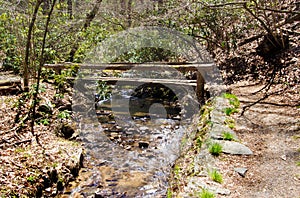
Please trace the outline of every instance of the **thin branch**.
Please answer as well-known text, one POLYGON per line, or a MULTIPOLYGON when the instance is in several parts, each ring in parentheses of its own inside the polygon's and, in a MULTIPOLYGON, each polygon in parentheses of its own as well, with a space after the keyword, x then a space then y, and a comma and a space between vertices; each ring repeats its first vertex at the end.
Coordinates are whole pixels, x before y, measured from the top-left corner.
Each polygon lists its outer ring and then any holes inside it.
MULTIPOLYGON (((244 5, 248 3, 250 3, 246 1, 243 1, 239 2, 232 2, 217 4, 206 4, 202 2, 197 2, 200 3, 206 7, 213 8, 217 8, 229 6, 236 5, 244 5)), ((270 11, 279 13, 294 14, 300 14, 300 12, 296 11, 286 10, 280 10, 269 8, 263 8, 259 6, 258 7, 256 3, 255 9, 256 7, 259 10, 270 11)))
POLYGON ((26 139, 28 140, 24 140, 13 143, 13 145, 17 146, 18 145, 23 143, 27 143, 33 141, 30 139, 26 139))
POLYGON ((293 14, 298 14, 299 16, 300 12, 294 11, 284 10, 280 10, 268 8, 264 8, 257 6, 259 7, 256 7, 258 10, 269 11, 280 13, 293 14))
POLYGON ((19 129, 20 128, 24 126, 22 126, 29 117, 28 118, 28 114, 26 114, 23 118, 19 123, 19 124, 11 129, 8 130, 0 133, 0 135, 3 135, 9 133, 13 131, 18 131, 19 129))
POLYGON ((206 4, 202 2, 197 2, 203 4, 207 7, 212 8, 216 8, 228 6, 237 5, 243 5, 249 2, 245 1, 241 1, 243 2, 232 2, 217 4, 206 4))
POLYGON ((24 91, 28 92, 29 90, 29 65, 30 47, 31 43, 32 35, 33 28, 37 17, 38 11, 40 6, 43 1, 44 0, 38 0, 35 5, 35 6, 31 21, 29 25, 27 36, 25 52, 24 70, 24 75, 23 73, 24 81, 24 91))
MULTIPOLYGON (((45 45, 48 32, 49 25, 51 18, 52 13, 54 9, 55 3, 56 5, 56 0, 53 0, 53 2, 50 10, 47 16, 43 38, 42 45, 41 53, 40 58, 38 69, 37 83, 33 97, 32 115, 31 120, 31 131, 34 136, 34 127, 36 112, 37 100, 39 88, 41 75, 41 71, 43 64, 44 66, 45 60, 44 56, 45 50, 45 45)), ((38 143, 38 138, 37 141, 38 143)), ((36 137, 37 139, 37 136, 36 137)))
POLYGON ((249 43, 254 41, 264 36, 266 34, 258 34, 260 35, 256 35, 252 37, 248 38, 243 41, 239 43, 238 42, 238 46, 242 46, 249 43))
POLYGON ((280 71, 280 69, 278 70, 278 68, 280 67, 276 67, 272 69, 272 73, 270 78, 268 82, 264 87, 257 91, 253 93, 252 94, 254 95, 264 90, 265 89, 267 90, 264 92, 268 92, 271 87, 272 86, 276 76, 277 72, 278 71, 280 71))
POLYGON ((14 165, 20 169, 21 169, 25 168, 23 166, 18 164, 15 162, 14 161, 16 160, 7 159, 10 163, 14 165))
POLYGON ((254 102, 250 104, 243 107, 242 109, 241 116, 243 116, 246 110, 255 105, 259 103, 260 103, 265 100, 270 96, 274 94, 277 94, 287 89, 286 87, 284 90, 281 90, 267 94, 267 93, 261 98, 254 102))
POLYGON ((108 19, 109 18, 103 17, 105 16, 100 16, 101 18, 110 23, 115 25, 120 26, 124 31, 126 29, 125 26, 120 23, 118 23, 108 19))
MULTIPOLYGON (((270 102, 259 102, 259 104, 265 104, 274 106, 285 107, 296 107, 300 106, 300 103, 296 104, 281 104, 283 103, 279 104, 270 102)), ((252 103, 256 101, 248 101, 240 100, 241 103, 252 103)))
POLYGON ((193 35, 193 37, 203 39, 216 45, 221 48, 221 45, 218 43, 214 41, 213 40, 206 37, 201 36, 197 35, 193 35))
POLYGON ((266 31, 270 34, 272 34, 272 32, 268 26, 261 20, 263 19, 261 19, 250 10, 249 7, 248 8, 246 2, 244 5, 244 9, 248 12, 249 12, 251 16, 252 16, 261 23, 261 24, 266 31))

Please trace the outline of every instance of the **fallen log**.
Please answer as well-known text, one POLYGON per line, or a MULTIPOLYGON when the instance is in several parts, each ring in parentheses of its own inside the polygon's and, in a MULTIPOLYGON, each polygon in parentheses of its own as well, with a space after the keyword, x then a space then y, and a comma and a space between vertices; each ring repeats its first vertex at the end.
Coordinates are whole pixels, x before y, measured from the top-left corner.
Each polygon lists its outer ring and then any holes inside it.
POLYGON ((21 85, 21 80, 19 79, 8 79, 4 80, 0 80, 0 87, 5 86, 16 86, 21 85))

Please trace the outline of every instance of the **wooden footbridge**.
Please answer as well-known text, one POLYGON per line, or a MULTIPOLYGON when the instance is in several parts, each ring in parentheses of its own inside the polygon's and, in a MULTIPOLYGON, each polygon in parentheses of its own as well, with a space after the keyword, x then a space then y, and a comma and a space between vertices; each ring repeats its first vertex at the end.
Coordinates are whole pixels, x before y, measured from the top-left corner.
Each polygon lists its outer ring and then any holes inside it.
POLYGON ((191 86, 195 87, 195 92, 197 93, 197 97, 199 101, 203 101, 204 97, 204 87, 205 81, 203 75, 206 71, 212 70, 214 63, 145 63, 141 64, 135 63, 115 63, 87 64, 65 63, 58 64, 45 64, 44 67, 53 69, 60 74, 61 70, 73 67, 78 67, 82 69, 98 70, 113 71, 126 71, 131 70, 156 71, 154 70, 161 71, 168 70, 170 67, 175 69, 182 73, 190 71, 197 73, 197 79, 193 80, 183 79, 173 79, 167 78, 163 79, 143 78, 134 78, 104 77, 88 78, 91 80, 98 80, 107 82, 109 84, 114 84, 117 82, 123 82, 127 84, 133 84, 138 82, 147 83, 160 83, 166 85, 174 85, 191 86))

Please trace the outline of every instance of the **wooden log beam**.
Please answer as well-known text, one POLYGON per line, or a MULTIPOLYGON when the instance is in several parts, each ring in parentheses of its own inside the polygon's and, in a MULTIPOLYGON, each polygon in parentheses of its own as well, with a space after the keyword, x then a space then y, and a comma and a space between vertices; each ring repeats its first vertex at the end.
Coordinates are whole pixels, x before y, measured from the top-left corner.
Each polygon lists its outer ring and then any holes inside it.
POLYGON ((84 79, 86 80, 95 81, 100 80, 105 81, 109 84, 115 84, 118 82, 129 84, 140 83, 156 83, 169 85, 191 86, 196 87, 196 91, 199 102, 204 102, 204 87, 205 81, 201 73, 207 71, 213 70, 215 65, 213 62, 203 63, 180 63, 174 62, 172 63, 141 63, 143 64, 137 63, 112 63, 90 64, 79 64, 71 63, 49 64, 45 64, 44 67, 53 69, 57 71, 61 71, 62 69, 66 69, 72 67, 78 67, 84 69, 109 70, 117 70, 121 71, 132 70, 149 70, 151 71, 167 69, 171 67, 181 72, 193 71, 197 71, 197 81, 193 80, 165 79, 153 79, 147 78, 149 79, 141 78, 118 78, 102 77, 91 79, 84 79))
POLYGON ((16 86, 21 84, 21 80, 19 79, 6 79, 8 80, 4 79, 6 80, 0 80, 0 86, 16 86))
POLYGON ((17 93, 17 92, 21 90, 14 86, 0 86, 0 95, 8 95, 17 93))
POLYGON ((204 86, 205 85, 205 81, 201 73, 198 70, 197 75, 197 79, 196 92, 197 98, 200 103, 200 104, 204 104, 205 102, 204 96, 205 94, 204 95, 205 91, 204 86))
POLYGON ((214 63, 145 63, 141 64, 137 63, 113 63, 91 64, 85 64, 65 63, 62 63, 58 64, 45 64, 44 66, 45 68, 49 68, 57 70, 65 69, 69 68, 73 66, 76 67, 76 66, 83 69, 88 69, 109 70, 117 70, 124 71, 132 69, 142 69, 149 70, 162 69, 166 69, 171 67, 178 70, 182 72, 188 71, 207 70, 211 69, 214 65, 214 63))
MULTIPOLYGON (((121 84, 129 85, 133 85, 139 83, 154 83, 166 85, 174 85, 187 86, 191 86, 196 87, 197 85, 197 81, 195 80, 190 80, 172 79, 160 79, 142 78, 125 78, 107 77, 99 77, 95 78, 84 78, 81 80, 86 81, 104 81, 108 83, 106 84, 115 84, 119 82, 121 84)), ((77 78, 67 78, 70 80, 74 80, 77 78)))

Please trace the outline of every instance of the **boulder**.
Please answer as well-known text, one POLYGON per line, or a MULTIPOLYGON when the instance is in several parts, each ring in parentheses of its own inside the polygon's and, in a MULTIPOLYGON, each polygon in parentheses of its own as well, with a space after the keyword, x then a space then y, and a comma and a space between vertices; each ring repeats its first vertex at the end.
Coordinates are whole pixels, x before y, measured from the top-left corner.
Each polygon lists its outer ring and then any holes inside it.
POLYGON ((45 103, 46 104, 42 104, 38 106, 37 111, 49 114, 52 114, 53 110, 53 108, 49 105, 45 103))
POLYGON ((213 142, 216 142, 222 145, 223 153, 231 154, 236 155, 252 155, 253 153, 248 147, 238 142, 228 141, 220 140, 216 140, 213 142))
POLYGON ((238 140, 236 133, 231 129, 225 125, 221 125, 221 124, 214 123, 212 126, 211 131, 210 129, 210 134, 211 138, 216 139, 223 139, 223 133, 226 132, 232 134, 232 135, 234 139, 234 140, 238 140))
POLYGON ((211 120, 213 123, 224 124, 225 120, 227 119, 223 111, 220 111, 214 110, 210 113, 211 119, 211 120))
POLYGON ((72 137, 76 130, 76 124, 74 123, 62 122, 58 122, 55 128, 55 132, 58 136, 63 137, 67 139, 70 139, 72 137))

